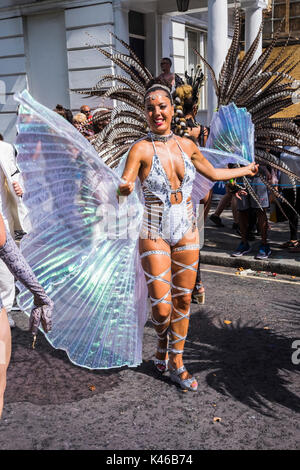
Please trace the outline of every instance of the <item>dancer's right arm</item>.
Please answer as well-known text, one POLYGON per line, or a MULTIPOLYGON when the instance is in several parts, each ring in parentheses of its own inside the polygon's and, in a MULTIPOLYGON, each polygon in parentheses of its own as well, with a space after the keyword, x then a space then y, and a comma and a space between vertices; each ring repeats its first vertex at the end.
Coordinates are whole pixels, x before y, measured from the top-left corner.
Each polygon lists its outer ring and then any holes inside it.
POLYGON ((139 173, 140 169, 143 164, 144 157, 145 155, 143 142, 137 142, 131 149, 128 155, 125 166, 122 176, 122 179, 126 181, 124 184, 119 185, 119 194, 123 196, 128 196, 133 191, 134 187, 134 183, 139 173))

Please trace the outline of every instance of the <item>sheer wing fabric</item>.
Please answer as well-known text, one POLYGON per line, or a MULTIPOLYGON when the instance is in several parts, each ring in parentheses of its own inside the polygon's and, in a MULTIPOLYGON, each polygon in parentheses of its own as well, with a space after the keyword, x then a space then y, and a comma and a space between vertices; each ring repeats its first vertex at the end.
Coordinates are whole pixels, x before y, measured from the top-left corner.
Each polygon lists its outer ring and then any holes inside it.
MULTIPOLYGON (((230 163, 246 165, 254 161, 254 126, 252 122, 250 113, 244 108, 239 108, 233 103, 220 107, 219 111, 214 113, 210 129, 210 133, 205 148, 200 148, 201 152, 208 161, 216 168, 225 168, 230 163)), ((198 173, 197 172, 193 189, 192 199, 194 204, 199 204, 199 202, 208 192, 213 187, 214 183, 198 173)))
MULTIPOLYGON (((73 363, 91 369, 138 365, 142 360, 142 334, 147 315, 146 301, 147 297, 144 276, 141 269, 137 243, 143 209, 136 192, 119 205, 115 192, 121 180, 119 175, 104 164, 88 141, 67 121, 34 100, 27 91, 15 96, 20 105, 19 109, 17 146, 19 163, 25 183, 24 200, 28 208, 32 229, 21 241, 21 250, 43 286, 54 302, 53 328, 45 337, 56 348, 65 350, 73 363)), ((28 315, 32 307, 32 295, 19 283, 18 304, 28 315)))

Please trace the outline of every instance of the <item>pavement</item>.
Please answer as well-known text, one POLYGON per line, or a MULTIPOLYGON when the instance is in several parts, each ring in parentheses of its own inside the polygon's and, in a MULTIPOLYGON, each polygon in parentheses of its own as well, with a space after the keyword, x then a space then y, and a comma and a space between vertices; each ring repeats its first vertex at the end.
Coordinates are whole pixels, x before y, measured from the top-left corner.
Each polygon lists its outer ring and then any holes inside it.
MULTIPOLYGON (((225 227, 217 228, 208 218, 204 234, 205 242, 201 254, 201 269, 206 292, 205 305, 192 304, 190 326, 185 348, 184 361, 188 369, 198 379, 199 387, 197 393, 183 391, 169 379, 168 373, 162 376, 155 371, 153 365, 156 337, 150 321, 145 324, 143 344, 143 360, 139 367, 91 371, 71 364, 64 351, 53 349, 42 334, 38 335, 35 350, 31 348, 32 338, 28 330, 28 317, 21 312, 14 313, 16 327, 12 331, 12 359, 8 370, 4 409, 0 427, 0 450, 103 450, 113 456, 124 450, 145 450, 156 455, 158 450, 171 450, 181 454, 193 450, 295 450, 300 448, 299 420, 300 406, 299 388, 300 380, 300 339, 299 267, 300 254, 291 254, 279 246, 289 238, 288 223, 272 224, 269 236, 273 255, 266 261, 253 260, 260 241, 258 237, 252 242, 253 252, 241 258, 233 258, 229 256, 241 239, 232 229, 233 220, 230 209, 221 214, 225 227), (263 272, 261 276, 248 276, 236 275, 236 266, 279 273, 275 278, 263 272)), ((199 466, 203 460, 201 453, 194 462, 199 466)), ((214 201, 210 214, 217 206, 214 201)))
MULTIPOLYGON (((234 268, 202 265, 202 269, 206 292, 205 305, 192 304, 190 324, 184 355, 185 366, 198 379, 199 387, 196 393, 183 391, 170 380, 168 373, 161 375, 154 368, 153 359, 156 343, 156 337, 151 321, 147 322, 144 330, 142 363, 138 367, 103 370, 89 370, 72 365, 64 351, 53 349, 42 333, 38 334, 35 350, 31 348, 32 337, 28 331, 28 317, 22 312, 15 313, 16 328, 12 329, 12 357, 8 372, 3 415, 0 421, 0 450, 102 450, 111 456, 120 455, 120 451, 135 451, 144 450, 153 455, 159 454, 158 449, 188 455, 190 450, 300 450, 299 414, 300 410, 300 325, 299 278, 280 274, 275 278, 267 276, 236 276, 234 268)), ((195 466, 203 465, 203 453, 195 455, 195 466)), ((96 461, 101 464, 101 452, 96 461)), ((221 455, 223 465, 225 455, 221 455)))
POLYGON ((204 245, 201 251, 201 263, 212 265, 231 267, 240 267, 257 271, 266 271, 274 273, 287 274, 295 276, 300 276, 300 253, 291 253, 280 246, 289 239, 289 226, 288 222, 283 222, 277 223, 269 222, 271 228, 268 235, 270 247, 272 252, 270 256, 267 260, 256 260, 255 256, 259 248, 261 240, 257 235, 254 241, 249 242, 252 249, 250 253, 244 256, 236 258, 230 256, 232 252, 236 249, 242 238, 232 228, 233 220, 231 208, 222 212, 221 217, 224 227, 218 227, 208 218, 215 210, 218 200, 212 202, 211 210, 205 224, 204 235, 204 245))

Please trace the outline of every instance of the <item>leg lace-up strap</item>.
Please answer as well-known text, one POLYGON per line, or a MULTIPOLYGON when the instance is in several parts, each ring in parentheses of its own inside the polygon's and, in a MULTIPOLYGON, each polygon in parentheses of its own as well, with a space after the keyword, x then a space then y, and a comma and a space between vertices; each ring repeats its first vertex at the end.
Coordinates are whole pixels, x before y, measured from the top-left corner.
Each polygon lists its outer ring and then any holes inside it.
POLYGON ((140 258, 143 258, 150 255, 155 254, 162 254, 166 255, 170 257, 170 253, 164 250, 150 250, 145 252, 140 255, 140 258))
MULTIPOLYGON (((184 319, 188 319, 190 314, 190 308, 187 313, 182 312, 177 309, 173 306, 173 310, 178 314, 179 314, 179 317, 171 320, 171 324, 174 323, 178 322, 184 319)), ((173 346, 176 344, 186 339, 186 335, 184 336, 180 335, 179 333, 175 332, 171 329, 170 332, 173 336, 177 338, 178 339, 171 340, 170 343, 173 346)), ((170 351, 175 354, 182 354, 184 350, 179 350, 175 349, 172 347, 170 351)))
POLYGON ((155 275, 150 274, 146 271, 144 270, 145 275, 149 277, 148 281, 147 279, 147 284, 148 284, 156 280, 158 280, 165 283, 169 284, 171 283, 167 280, 163 279, 162 275, 163 276, 166 275, 170 270, 171 268, 169 267, 168 269, 158 275, 154 276, 155 275))
POLYGON ((186 245, 174 248, 171 253, 178 252, 189 250, 198 250, 200 249, 200 245, 198 244, 188 244, 186 245))
MULTIPOLYGON (((192 293, 193 289, 184 288, 173 283, 173 279, 179 274, 187 270, 190 270, 197 273, 196 265, 198 264, 198 260, 188 265, 174 260, 171 261, 182 268, 178 271, 172 275, 171 287, 181 292, 174 294, 172 294, 172 298, 192 293)), ((170 332, 174 339, 169 342, 173 347, 169 350, 174 354, 183 354, 183 350, 174 349, 175 345, 186 339, 186 335, 183 336, 176 332, 171 329, 170 332)), ((177 309, 173 306, 173 310, 179 316, 176 318, 171 320, 171 324, 179 322, 185 319, 188 320, 190 315, 190 309, 185 313, 177 309)), ((178 252, 188 250, 194 250, 199 249, 199 245, 184 245, 186 246, 174 248, 173 252, 178 252)))
MULTIPOLYGON (((171 269, 170 267, 158 275, 153 275, 149 273, 145 270, 143 268, 143 270, 145 274, 149 279, 147 281, 147 285, 155 281, 156 280, 163 282, 169 285, 171 285, 169 281, 163 278, 171 269)), ((172 305, 172 302, 170 301, 165 300, 168 296, 170 292, 170 288, 167 293, 165 295, 158 299, 156 299, 150 296, 151 306, 153 307, 160 303, 165 303, 171 305, 172 305)), ((141 255, 141 258, 155 254, 159 254, 159 255, 163 254, 169 256, 170 258, 170 253, 164 250, 153 250, 145 252, 141 255)))
MULTIPOLYGON (((145 274, 149 279, 146 281, 147 285, 157 280, 167 284, 170 285, 170 281, 162 278, 172 269, 170 267, 158 275, 153 275, 149 273, 144 269, 143 270, 145 274)), ((170 315, 163 321, 159 321, 154 318, 153 313, 151 313, 151 320, 154 326, 161 326, 167 323, 167 327, 159 333, 156 330, 156 333, 159 339, 164 339, 165 334, 169 327, 170 315)), ((152 308, 156 306, 161 303, 172 305, 172 301, 165 300, 169 295, 172 289, 169 287, 168 291, 160 298, 154 298, 149 296, 152 308)), ((167 255, 169 258, 171 254, 164 250, 150 250, 152 251, 147 251, 142 254, 141 258, 152 255, 167 255)))
POLYGON ((191 271, 197 272, 197 270, 194 266, 198 264, 198 260, 189 265, 184 264, 174 260, 172 260, 173 263, 177 265, 182 267, 183 269, 180 270, 175 273, 172 277, 173 278, 180 273, 181 273, 188 269, 189 270, 193 270, 191 271))
MULTIPOLYGON (((188 269, 189 270, 193 270, 191 271, 197 272, 197 270, 194 266, 199 262, 197 260, 193 263, 189 265, 186 265, 184 264, 173 260, 173 263, 177 264, 177 265, 182 267, 182 269, 181 269, 172 275, 172 282, 174 278, 174 277, 188 269)), ((172 294, 172 297, 177 297, 183 295, 187 293, 192 293, 193 289, 189 289, 178 286, 171 282, 171 286, 177 290, 180 290, 181 292, 176 294, 172 294)))
POLYGON ((189 311, 186 313, 182 312, 177 309, 173 306, 173 310, 178 314, 179 314, 179 317, 175 319, 171 320, 171 323, 174 323, 180 321, 185 318, 186 319, 188 319, 190 314, 190 308, 189 311))

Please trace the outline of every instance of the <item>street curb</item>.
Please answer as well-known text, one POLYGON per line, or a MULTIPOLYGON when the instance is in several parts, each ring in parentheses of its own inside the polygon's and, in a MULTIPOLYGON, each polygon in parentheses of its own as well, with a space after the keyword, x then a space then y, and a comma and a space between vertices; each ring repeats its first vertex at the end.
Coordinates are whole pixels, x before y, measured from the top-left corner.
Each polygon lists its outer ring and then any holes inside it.
POLYGON ((264 260, 257 260, 252 257, 248 256, 236 257, 231 257, 230 254, 223 252, 209 252, 201 250, 200 255, 200 260, 201 264, 205 264, 229 267, 237 267, 249 268, 253 270, 260 271, 267 271, 282 274, 287 274, 296 276, 300 276, 300 262, 292 260, 284 260, 286 261, 272 259, 264 260))

